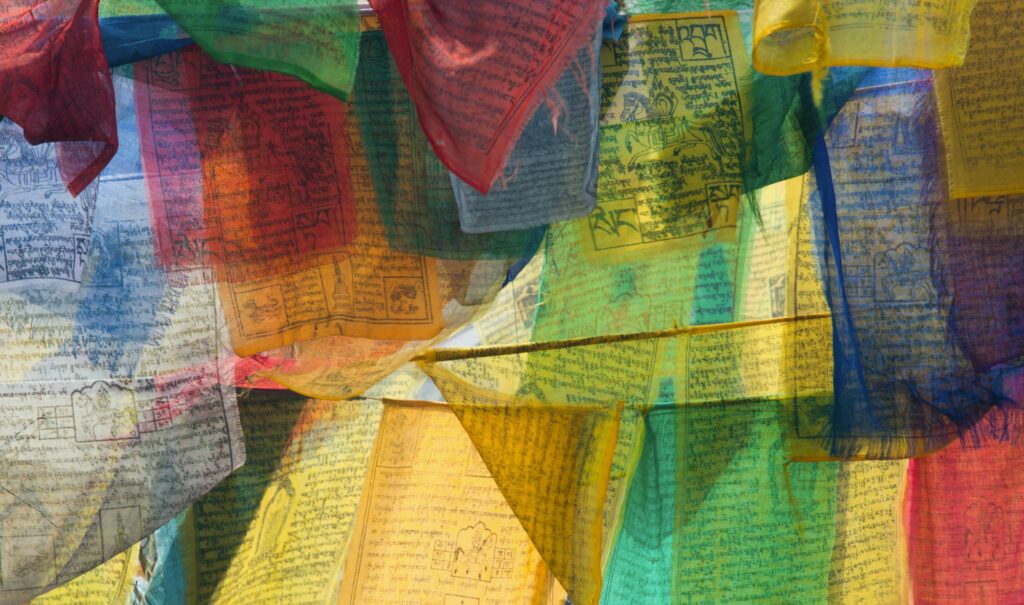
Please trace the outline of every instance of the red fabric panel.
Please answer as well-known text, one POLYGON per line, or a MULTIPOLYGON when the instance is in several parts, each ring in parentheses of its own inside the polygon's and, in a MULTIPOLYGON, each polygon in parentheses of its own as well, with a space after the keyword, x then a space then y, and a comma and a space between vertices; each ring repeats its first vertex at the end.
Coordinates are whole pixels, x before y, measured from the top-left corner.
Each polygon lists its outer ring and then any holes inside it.
MULTIPOLYGON (((957 442, 934 454, 909 461, 906 501, 906 523, 908 535, 908 557, 914 602, 919 605, 1018 605, 1024 602, 1024 570, 1021 547, 1024 523, 1024 445, 1012 436, 1020 434, 1021 412, 996 409, 990 415, 1011 415, 1010 422, 995 418, 986 418, 981 425, 990 431, 978 431, 982 441, 963 445, 957 442)), ((1008 389, 1018 401, 1021 394, 1020 377, 1014 377, 1015 384, 1008 389)))
POLYGON ((98 0, 14 0, 0 3, 0 113, 21 126, 29 143, 59 142, 58 157, 61 174, 71 193, 76 196, 98 175, 114 155, 118 146, 114 97, 111 78, 101 42, 97 11, 98 0))
POLYGON ((158 258, 165 267, 232 266, 231 278, 245 280, 244 266, 264 276, 317 265, 317 255, 338 250, 352 241, 357 229, 350 179, 346 104, 287 75, 220 64, 195 46, 135 65, 137 109, 140 143, 147 173, 158 258))
POLYGON ((496 3, 477 0, 371 0, 395 61, 417 109, 419 120, 439 159, 461 179, 482 193, 486 193, 502 170, 517 139, 548 88, 552 87, 582 46, 589 44, 595 23, 603 18, 606 0, 504 0, 496 3))

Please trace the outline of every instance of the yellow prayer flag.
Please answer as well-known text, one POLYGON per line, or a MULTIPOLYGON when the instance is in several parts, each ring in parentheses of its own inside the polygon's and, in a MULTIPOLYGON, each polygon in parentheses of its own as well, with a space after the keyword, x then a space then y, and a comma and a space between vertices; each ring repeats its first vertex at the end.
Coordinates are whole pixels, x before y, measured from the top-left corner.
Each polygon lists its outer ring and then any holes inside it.
POLYGON ((1022 83, 1024 79, 1024 50, 1019 42, 1019 33, 1024 26, 1024 13, 1014 0, 980 0, 972 17, 974 25, 969 51, 962 67, 935 72, 935 85, 946 155, 950 193, 953 198, 964 198, 1024 192, 1024 107, 1022 103, 1022 83))
POLYGON ((459 421, 447 406, 435 403, 386 401, 380 430, 371 459, 337 602, 341 605, 368 605, 404 602, 461 605, 484 603, 499 605, 562 605, 566 592, 558 585, 521 525, 459 421))
POLYGON ((970 33, 969 19, 975 0, 916 0, 909 2, 894 2, 890 0, 756 0, 754 6, 754 35, 753 62, 757 70, 770 75, 788 75, 806 72, 819 72, 827 67, 856 65, 910 67, 937 69, 958 65, 963 62, 970 33))

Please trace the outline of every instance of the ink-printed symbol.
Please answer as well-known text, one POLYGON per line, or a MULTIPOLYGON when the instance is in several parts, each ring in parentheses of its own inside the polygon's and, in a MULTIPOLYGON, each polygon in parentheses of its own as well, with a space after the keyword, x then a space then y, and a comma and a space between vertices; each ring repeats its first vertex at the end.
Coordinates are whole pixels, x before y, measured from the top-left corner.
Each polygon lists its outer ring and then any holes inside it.
POLYGON ((640 222, 636 207, 636 202, 631 199, 622 199, 599 203, 588 218, 595 249, 600 250, 621 246, 642 243, 643 237, 640 228, 640 222))
POLYGON ((329 272, 323 268, 321 268, 323 278, 331 306, 331 315, 351 315, 353 311, 353 286, 351 282, 353 273, 350 256, 345 255, 333 256, 334 262, 329 265, 329 272))
POLYGON ((6 189, 2 186, 5 181, 9 190, 28 192, 48 199, 54 195, 66 191, 58 171, 56 156, 56 148, 54 143, 46 143, 38 145, 30 145, 15 125, 6 121, 0 124, 0 191, 6 189))
POLYGON ((202 230, 177 231, 171 235, 171 251, 175 266, 203 264, 206 260, 214 258, 218 255, 212 250, 211 245, 206 233, 202 230))
POLYGON ((593 230, 600 231, 612 236, 621 236, 625 230, 640 233, 637 224, 636 211, 631 200, 623 200, 630 205, 624 208, 611 208, 604 204, 598 205, 591 218, 591 226, 593 230))
POLYGON ((309 253, 341 245, 341 238, 336 225, 335 210, 330 208, 325 208, 297 213, 294 218, 297 241, 297 246, 300 252, 309 253))
POLYGON ((927 252, 911 244, 903 243, 895 247, 876 253, 874 259, 875 281, 874 295, 877 302, 901 303, 926 302, 933 299, 933 292, 930 280, 929 269, 930 265, 927 252))
POLYGON ((281 309, 280 301, 276 299, 270 299, 262 304, 257 303, 254 299, 249 299, 243 306, 252 321, 261 323, 267 320, 267 318, 277 315, 281 309))
POLYGON ((285 529, 289 521, 296 499, 296 490, 293 485, 290 477, 286 476, 279 481, 273 484, 264 496, 264 501, 261 507, 261 517, 260 530, 256 540, 254 551, 254 558, 258 560, 272 557, 279 549, 286 534, 285 529))
POLYGON ((160 55, 149 62, 150 78, 150 82, 162 83, 170 86, 176 88, 180 86, 180 80, 182 72, 182 54, 179 52, 173 52, 160 55))
POLYGON ((450 594, 445 594, 443 605, 479 605, 479 598, 450 594))
POLYGON ((74 263, 72 280, 77 281, 81 281, 83 275, 85 270, 88 259, 88 255, 90 243, 90 236, 82 234, 76 234, 74 237, 74 263))
POLYGON ((130 547, 142 536, 143 530, 140 507, 135 506, 100 509, 100 532, 102 544, 102 551, 105 559, 109 559, 130 547))
POLYGON ((431 562, 431 569, 449 572, 452 570, 455 554, 455 541, 436 539, 433 546, 431 562))
POLYGON ((136 402, 134 391, 129 387, 115 383, 98 380, 91 385, 72 392, 71 399, 75 421, 76 439, 81 442, 138 439, 136 402))
POLYGON ((42 440, 59 439, 70 439, 75 437, 75 424, 73 406, 47 406, 38 408, 37 417, 37 437, 42 440))
POLYGON ((293 149, 288 152, 293 172, 306 191, 307 200, 311 199, 317 195, 317 190, 330 183, 336 183, 334 176, 335 157, 333 151, 333 145, 328 141, 329 129, 325 124, 311 123, 301 132, 295 133, 298 140, 302 141, 303 146, 299 149, 293 149))
POLYGON ((150 433, 169 428, 173 424, 174 412, 170 404, 166 403, 161 403, 149 408, 140 409, 138 413, 139 418, 138 429, 140 433, 150 433))
POLYGON ((628 93, 624 98, 623 121, 628 123, 628 130, 623 142, 626 151, 632 154, 627 167, 634 171, 641 163, 654 162, 677 162, 685 153, 701 145, 709 150, 709 157, 723 172, 727 154, 720 130, 716 125, 694 126, 684 117, 674 115, 675 99, 671 92, 659 79, 653 79, 649 89, 651 102, 638 93, 628 93))
POLYGON ((963 552, 965 561, 975 563, 1002 561, 1011 553, 1011 541, 1013 520, 1000 505, 984 500, 976 500, 968 506, 963 515, 963 552))
POLYGON ((1017 234, 1024 223, 1024 204, 1020 198, 1013 196, 994 196, 960 201, 959 209, 960 219, 963 224, 975 229, 987 229, 994 234, 1011 233, 1017 234))
POLYGON ((258 175, 260 179, 264 179, 271 171, 289 168, 279 155, 272 141, 264 141, 261 121, 255 117, 255 113, 250 109, 242 107, 239 112, 242 117, 236 131, 232 133, 238 150, 243 153, 249 175, 258 175))
POLYGON ((786 308, 786 293, 787 277, 784 273, 770 277, 768 281, 771 312, 772 318, 784 317, 786 308))
POLYGON ((202 149, 208 153, 215 153, 224 147, 224 139, 230 127, 228 120, 222 117, 214 117, 207 120, 205 124, 205 128, 202 129, 203 135, 201 139, 202 149))
POLYGON ((539 298, 538 289, 538 285, 536 281, 528 281, 524 287, 513 290, 515 298, 515 306, 519 321, 524 328, 528 330, 533 325, 539 298))
POLYGON ((514 550, 510 548, 496 548, 494 562, 494 576, 501 578, 511 578, 514 568, 514 550))
POLYGON ((388 407, 386 421, 389 428, 384 435, 378 456, 378 466, 392 468, 406 468, 412 466, 418 442, 421 416, 417 410, 394 407, 388 407))
POLYGON ((0 577, 4 590, 18 590, 50 586, 56 582, 55 547, 53 535, 34 535, 32 536, 4 536, 0 541, 0 577))
POLYGON ((709 228, 735 226, 738 213, 739 199, 742 193, 740 185, 733 183, 714 183, 706 185, 705 189, 709 215, 709 228))
POLYGON ((239 313, 243 331, 248 334, 257 334, 273 330, 287 323, 283 299, 280 288, 276 286, 270 286, 236 294, 236 302, 239 313))
POLYGON ((730 57, 730 52, 728 43, 720 23, 705 24, 678 25, 676 29, 680 37, 681 57, 683 61, 710 60, 730 57))
POLYGON ((464 528, 458 532, 455 545, 455 553, 451 575, 455 577, 464 578, 486 582, 490 582, 494 571, 495 550, 498 537, 481 522, 475 524, 464 528))
POLYGON ((425 316, 426 304, 422 283, 414 279, 394 278, 385 278, 389 316, 408 317, 425 316))
POLYGON ((599 329, 606 329, 613 333, 626 333, 646 330, 650 328, 653 303, 649 295, 644 294, 639 291, 636 281, 636 274, 632 267, 627 265, 615 272, 611 295, 608 304, 603 307, 600 318, 596 319, 599 329))
POLYGON ((624 123, 657 120, 666 120, 674 116, 679 101, 673 91, 659 79, 654 78, 647 90, 648 95, 635 91, 630 91, 625 93, 622 100, 623 106, 619 122, 624 123))

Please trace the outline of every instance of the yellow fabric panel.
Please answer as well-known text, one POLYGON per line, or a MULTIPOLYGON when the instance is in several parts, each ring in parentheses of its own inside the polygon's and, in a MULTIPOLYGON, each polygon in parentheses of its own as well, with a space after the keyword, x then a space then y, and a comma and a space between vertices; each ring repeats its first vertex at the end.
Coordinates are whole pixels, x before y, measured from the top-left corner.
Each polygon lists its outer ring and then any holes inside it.
MULTIPOLYGON (((600 593, 606 502, 610 472, 615 455, 622 410, 622 404, 563 404, 543 403, 531 398, 513 396, 477 387, 438 365, 424 366, 465 428, 506 499, 555 575, 571 594, 576 604, 596 604, 600 593)), ((619 465, 628 464, 620 454, 619 465)))
POLYGON ((76 578, 70 582, 32 600, 31 605, 79 605, 86 604, 107 605, 127 605, 130 601, 133 585, 133 578, 138 567, 139 551, 139 544, 135 543, 131 548, 76 578))
POLYGON ((836 537, 831 566, 829 585, 829 605, 902 605, 909 602, 904 552, 905 544, 902 522, 902 497, 907 465, 905 460, 888 461, 857 461, 840 463, 836 484, 836 537))
POLYGON ((468 605, 484 603, 496 605, 563 605, 566 596, 527 535, 456 416, 448 406, 433 403, 386 401, 380 430, 369 465, 345 570, 335 602, 346 605, 425 603, 444 605, 468 605))
POLYGON ((1018 3, 1012 0, 979 0, 972 19, 974 25, 970 48, 962 67, 935 72, 935 85, 946 155, 950 192, 953 198, 967 198, 986 195, 998 195, 1024 191, 1024 156, 1021 152, 1021 140, 1024 133, 1024 102, 1019 92, 1019 84, 1024 76, 1024 50, 1016 37, 1024 26, 1024 16, 1018 3))
MULTIPOLYGON (((339 406, 336 402, 311 400, 305 404, 293 428, 279 465, 263 494, 258 510, 237 550, 224 547, 220 554, 231 557, 231 563, 211 599, 211 604, 301 602, 325 602, 335 589, 342 567, 367 463, 375 438, 382 409, 379 402, 366 400, 339 406), (317 561, 323 560, 327 553, 334 553, 335 565, 309 564, 315 554, 317 561)), ((219 502, 201 501, 204 514, 231 514, 230 500, 219 502)), ((203 556, 219 552, 214 545, 205 543, 203 556)), ((282 409, 282 417, 287 418, 288 411, 282 409)))
POLYGON ((818 71, 828 67, 857 65, 914 67, 936 69, 958 65, 963 62, 970 35, 970 16, 975 0, 914 0, 907 2, 895 2, 891 0, 755 0, 753 62, 757 70, 770 75, 785 75, 818 71))

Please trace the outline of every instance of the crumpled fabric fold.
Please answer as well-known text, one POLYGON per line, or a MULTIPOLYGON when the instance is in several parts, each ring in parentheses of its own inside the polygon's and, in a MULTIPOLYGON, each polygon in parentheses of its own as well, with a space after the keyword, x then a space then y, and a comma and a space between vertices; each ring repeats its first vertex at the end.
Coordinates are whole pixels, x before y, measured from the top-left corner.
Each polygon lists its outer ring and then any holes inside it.
POLYGON ((19 0, 0 6, 0 113, 20 125, 28 142, 34 145, 57 141, 60 172, 69 191, 76 196, 94 180, 113 157, 118 147, 113 86, 101 40, 97 14, 97 0, 19 0))
POLYGON ((462 180, 481 193, 488 193, 505 165, 517 139, 547 92, 602 21, 606 5, 603 0, 581 0, 577 2, 553 2, 546 0, 511 0, 499 3, 470 0, 374 0, 370 3, 376 12, 395 61, 417 109, 419 120, 440 161, 462 180))

